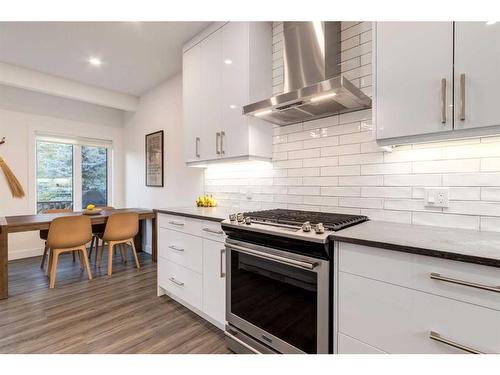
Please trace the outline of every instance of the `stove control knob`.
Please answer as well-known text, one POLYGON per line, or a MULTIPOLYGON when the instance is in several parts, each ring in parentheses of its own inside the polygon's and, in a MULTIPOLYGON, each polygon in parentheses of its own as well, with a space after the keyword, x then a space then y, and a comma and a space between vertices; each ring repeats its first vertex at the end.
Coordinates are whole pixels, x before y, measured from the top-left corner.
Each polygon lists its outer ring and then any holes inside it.
POLYGON ((303 232, 310 232, 311 230, 311 226, 310 222, 306 221, 308 222, 303 223, 302 228, 303 232))
POLYGON ((243 213, 238 213, 236 217, 238 222, 241 223, 245 222, 244 221, 244 218, 243 213))
POLYGON ((319 223, 315 226, 315 230, 316 234, 322 234, 326 231, 325 230, 323 223, 319 223))
POLYGON ((251 218, 249 217, 245 217, 245 224, 247 225, 251 225, 251 218))
POLYGON ((230 222, 235 222, 236 220, 236 214, 229 214, 229 218, 230 222))

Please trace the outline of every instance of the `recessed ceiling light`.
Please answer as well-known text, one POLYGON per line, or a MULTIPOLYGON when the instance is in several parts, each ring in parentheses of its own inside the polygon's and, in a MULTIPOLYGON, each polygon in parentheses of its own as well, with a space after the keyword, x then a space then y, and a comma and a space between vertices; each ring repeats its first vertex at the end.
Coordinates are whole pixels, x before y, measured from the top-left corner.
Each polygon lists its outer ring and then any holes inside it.
POLYGON ((499 21, 487 21, 486 24, 488 25, 492 25, 498 22, 499 21))
POLYGON ((100 59, 96 57, 90 57, 88 60, 89 64, 93 65, 91 66, 95 66, 97 67, 102 65, 102 63, 101 59, 100 59))
POLYGON ((230 109, 235 109, 236 107, 237 106, 232 104, 230 105, 229 106, 230 109))
POLYGON ((232 64, 232 60, 228 59, 225 59, 224 62, 227 66, 228 65, 232 64))

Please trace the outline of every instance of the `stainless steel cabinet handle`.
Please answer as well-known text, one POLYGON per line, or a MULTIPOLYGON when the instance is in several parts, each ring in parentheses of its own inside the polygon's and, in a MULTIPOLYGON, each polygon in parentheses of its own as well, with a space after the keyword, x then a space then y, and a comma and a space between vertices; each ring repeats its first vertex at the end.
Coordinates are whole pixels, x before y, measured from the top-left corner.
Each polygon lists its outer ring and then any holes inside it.
POLYGON ((224 139, 225 135, 225 133, 226 132, 222 131, 219 133, 221 134, 220 137, 220 144, 221 154, 224 155, 225 153, 224 147, 223 144, 224 139))
POLYGON ((180 226, 184 226, 184 223, 180 222, 173 221, 169 221, 168 223, 173 225, 180 226))
POLYGON ((224 263, 226 250, 225 249, 221 249, 220 252, 220 277, 223 278, 227 275, 226 274, 224 270, 224 263))
POLYGON ((438 333, 433 331, 430 331, 429 338, 447 345, 461 350, 472 354, 484 354, 484 353, 474 349, 458 343, 452 341, 444 338, 438 333))
POLYGON ((179 252, 183 252, 184 250, 184 248, 181 248, 174 245, 169 245, 171 246, 167 246, 171 249, 179 252))
POLYGON ((235 250, 244 253, 273 261, 284 264, 297 267, 304 268, 310 270, 314 269, 318 265, 315 263, 310 263, 284 257, 255 250, 246 248, 244 247, 226 243, 226 248, 235 250))
POLYGON ((466 106, 465 99, 465 73, 464 73, 460 75, 460 89, 459 87, 460 93, 460 120, 463 121, 465 120, 465 104, 466 106))
POLYGON ((451 283, 470 287, 489 291, 493 292, 500 293, 500 286, 493 286, 476 283, 458 279, 451 278, 443 276, 438 273, 431 273, 430 276, 431 280, 432 279, 451 283))
POLYGON ((241 340, 234 335, 226 331, 225 330, 225 335, 227 336, 255 354, 263 354, 257 350, 241 340))
POLYGON ((204 227, 202 230, 206 232, 212 233, 215 234, 222 235, 224 232, 221 230, 216 230, 204 227))
POLYGON ((221 153, 219 146, 220 139, 221 135, 220 132, 217 132, 216 135, 216 154, 220 155, 221 153))
POLYGON ((170 280, 170 281, 175 284, 179 286, 184 286, 184 283, 176 280, 174 277, 172 277, 168 279, 170 280))
POLYGON ((446 114, 447 110, 446 105, 446 79, 444 78, 442 78, 441 83, 441 122, 442 124, 446 124, 447 120, 446 114))
POLYGON ((198 137, 196 137, 195 146, 195 154, 196 158, 200 158, 199 146, 200 144, 200 138, 198 137))

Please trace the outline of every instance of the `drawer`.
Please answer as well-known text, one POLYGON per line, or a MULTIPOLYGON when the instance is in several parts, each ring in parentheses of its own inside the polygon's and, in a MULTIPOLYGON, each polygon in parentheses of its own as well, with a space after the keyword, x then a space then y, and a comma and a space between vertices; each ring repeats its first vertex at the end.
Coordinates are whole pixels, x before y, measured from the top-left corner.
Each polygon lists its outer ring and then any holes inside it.
POLYGON ((197 235, 201 232, 202 224, 202 220, 194 219, 186 217, 173 215, 163 214, 158 214, 158 224, 159 228, 174 229, 172 230, 180 231, 185 233, 197 235))
POLYGON ((164 228, 159 228, 158 256, 183 266, 198 273, 202 272, 203 257, 202 244, 202 239, 198 237, 164 228))
POLYGON ((491 267, 468 263, 377 248, 345 243, 340 243, 339 260, 339 270, 374 279, 455 299, 495 309, 500 311, 500 293, 476 288, 472 286, 431 278, 431 274, 438 274, 445 277, 466 282, 490 286, 500 286, 500 268, 491 267))
POLYGON ((360 341, 340 333, 338 335, 338 354, 386 354, 386 353, 360 341))
POLYGON ((221 242, 224 242, 226 237, 224 232, 223 231, 219 222, 209 221, 202 221, 201 233, 200 235, 205 238, 221 242))
POLYGON ((197 309, 202 310, 202 276, 195 272, 163 258, 158 258, 158 279, 159 285, 169 293, 178 298, 184 301, 197 309))
POLYGON ((339 332, 361 341, 388 353, 417 353, 440 354, 463 353, 465 352, 448 344, 431 339, 431 332, 436 332, 444 339, 486 353, 500 353, 500 312, 495 310, 378 281, 351 274, 339 272, 339 332))

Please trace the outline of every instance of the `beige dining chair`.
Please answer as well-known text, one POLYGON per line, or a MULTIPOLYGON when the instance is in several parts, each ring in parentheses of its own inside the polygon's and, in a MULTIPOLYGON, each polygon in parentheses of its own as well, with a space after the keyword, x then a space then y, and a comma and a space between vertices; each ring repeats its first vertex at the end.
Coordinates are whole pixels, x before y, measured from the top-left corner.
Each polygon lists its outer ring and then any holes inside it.
MULTIPOLYGON (((39 234, 40 238, 41 239, 45 241, 44 250, 41 263, 41 269, 44 269, 45 263, 46 262, 49 249, 47 246, 48 230, 40 230, 39 234)), ((70 209, 47 209, 42 212, 42 214, 48 214, 63 213, 74 212, 70 209)), ((73 261, 75 261, 75 254, 73 251, 73 261)))
MULTIPOLYGON (((96 224, 92 226, 92 230, 93 234, 90 246, 89 253, 89 260, 91 257, 93 251, 95 247, 94 263, 98 262, 97 261, 97 255, 98 251, 97 250, 99 247, 99 240, 103 235, 105 228, 105 224, 96 224)), ((100 206, 96 208, 98 208, 102 210, 103 211, 110 211, 115 209, 114 207, 110 206, 100 206)))
POLYGON ((54 288, 56 280, 58 260, 60 254, 67 252, 75 251, 79 252, 81 269, 85 266, 89 280, 91 280, 92 276, 88 259, 86 244, 92 239, 92 234, 91 219, 86 216, 82 215, 80 216, 70 216, 57 218, 52 221, 50 225, 47 241, 47 245, 50 249, 49 268, 50 266, 50 288, 54 288))
POLYGON ((109 216, 106 224, 104 232, 101 237, 102 241, 102 245, 99 249, 98 261, 95 263, 100 267, 104 250, 105 243, 108 243, 108 275, 111 277, 112 273, 113 251, 115 246, 120 246, 120 251, 123 258, 126 258, 123 246, 130 244, 137 268, 140 268, 140 264, 138 258, 134 242, 134 238, 137 234, 139 230, 139 217, 137 213, 116 213, 109 216))

